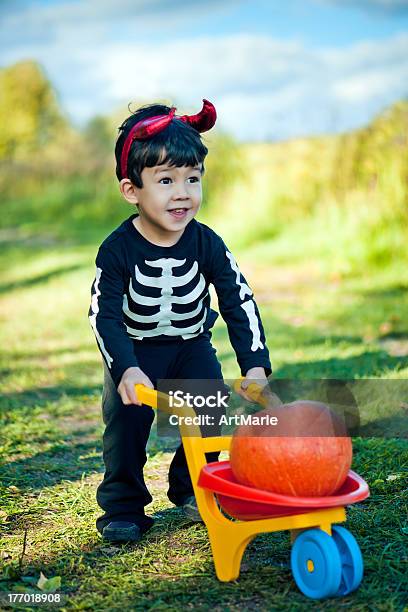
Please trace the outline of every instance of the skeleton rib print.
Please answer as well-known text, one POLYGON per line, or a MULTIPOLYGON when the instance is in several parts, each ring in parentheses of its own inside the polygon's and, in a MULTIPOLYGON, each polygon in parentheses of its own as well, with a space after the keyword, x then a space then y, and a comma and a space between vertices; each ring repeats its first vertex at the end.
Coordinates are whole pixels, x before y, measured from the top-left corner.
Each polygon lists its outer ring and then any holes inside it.
POLYGON ((123 312, 131 324, 125 322, 126 330, 130 337, 138 339, 162 335, 173 336, 180 336, 184 339, 192 338, 202 333, 207 314, 207 309, 203 303, 208 294, 208 290, 204 277, 199 271, 197 261, 194 261, 190 268, 184 274, 176 275, 173 270, 183 266, 187 259, 162 258, 155 260, 145 260, 146 266, 161 270, 160 276, 151 276, 142 272, 135 264, 135 278, 140 287, 148 287, 160 290, 160 294, 155 297, 145 295, 139 291, 135 290, 131 278, 129 284, 129 291, 130 303, 127 294, 123 295, 123 312), (186 306, 191 305, 191 309, 184 312, 175 312, 172 307, 177 304, 186 306), (193 288, 178 295, 174 293, 175 288, 182 291, 195 280, 193 288), (134 323, 155 324, 153 328, 134 327, 134 323), (136 310, 141 307, 145 310, 152 308, 152 314, 142 314, 136 310), (173 325, 177 322, 186 322, 183 326, 173 325), (198 304, 193 304, 199 299, 198 304), (199 320, 193 320, 200 316, 199 320))

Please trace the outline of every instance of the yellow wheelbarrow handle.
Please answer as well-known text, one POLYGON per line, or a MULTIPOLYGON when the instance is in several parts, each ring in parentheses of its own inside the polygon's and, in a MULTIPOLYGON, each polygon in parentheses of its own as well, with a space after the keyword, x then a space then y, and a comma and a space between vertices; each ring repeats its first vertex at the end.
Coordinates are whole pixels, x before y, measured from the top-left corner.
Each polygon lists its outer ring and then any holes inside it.
POLYGON ((150 388, 142 384, 135 384, 135 389, 137 397, 142 403, 151 407, 157 410, 158 398, 158 391, 150 388))
POLYGON ((241 386, 242 381, 246 379, 242 377, 235 381, 233 386, 235 391, 238 393, 240 390, 244 391, 247 396, 253 401, 266 408, 270 405, 270 398, 264 395, 264 387, 261 387, 257 382, 250 383, 246 389, 242 389, 241 386))
MULTIPOLYGON (((151 407, 157 410, 159 396, 162 395, 164 400, 166 398, 165 394, 161 394, 156 390, 141 384, 135 384, 135 390, 138 398, 142 403, 151 407)), ((264 388, 257 383, 255 381, 254 383, 250 383, 245 391, 246 395, 253 401, 265 407, 270 406, 270 399, 263 394, 264 388)), ((243 377, 236 379, 233 386, 237 393, 241 388, 241 384, 244 379, 243 377)))
POLYGON ((135 384, 135 389, 137 397, 143 404, 147 405, 156 410, 157 410, 160 405, 160 410, 168 414, 178 416, 182 419, 178 426, 182 437, 197 437, 201 438, 201 432, 199 426, 194 420, 197 416, 195 410, 191 407, 185 404, 180 407, 171 407, 169 404, 169 396, 162 392, 152 389, 141 384, 135 384))

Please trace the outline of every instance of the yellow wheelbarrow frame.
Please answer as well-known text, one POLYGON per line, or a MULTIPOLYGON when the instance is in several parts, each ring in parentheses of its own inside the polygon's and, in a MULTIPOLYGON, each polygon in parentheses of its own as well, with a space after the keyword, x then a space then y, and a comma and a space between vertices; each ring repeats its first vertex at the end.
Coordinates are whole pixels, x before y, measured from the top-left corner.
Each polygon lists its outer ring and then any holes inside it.
MULTIPOLYGON (((243 554, 248 544, 259 534, 286 530, 290 531, 292 543, 302 531, 311 528, 317 528, 332 536, 332 524, 346 521, 345 507, 326 508, 289 516, 243 521, 228 518, 221 512, 216 500, 216 494, 209 490, 199 487, 197 483, 202 469, 207 463, 205 453, 230 450, 231 436, 208 437, 203 438, 199 427, 194 425, 185 425, 185 421, 180 419, 179 428, 199 512, 206 526, 211 546, 216 575, 220 581, 226 582, 238 579, 243 554)), ((141 402, 157 410, 159 402, 160 408, 169 413, 181 416, 196 416, 194 409, 187 406, 179 408, 169 408, 167 395, 138 384, 134 387, 141 402)), ((258 385, 252 384, 246 389, 247 394, 257 401, 261 400, 258 385)))

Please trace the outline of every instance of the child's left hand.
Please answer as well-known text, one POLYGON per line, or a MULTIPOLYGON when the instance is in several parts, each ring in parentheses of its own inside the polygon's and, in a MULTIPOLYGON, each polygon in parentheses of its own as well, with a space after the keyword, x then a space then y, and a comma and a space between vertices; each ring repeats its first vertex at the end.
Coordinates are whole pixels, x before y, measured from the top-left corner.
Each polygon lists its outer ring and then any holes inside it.
POLYGON ((266 376, 265 371, 263 367, 254 367, 247 371, 245 378, 241 381, 241 388, 237 391, 240 396, 249 401, 250 401, 250 397, 244 392, 250 384, 255 382, 263 388, 268 384, 268 380, 266 376))
POLYGON ((242 397, 248 401, 254 401, 245 392, 249 385, 254 382, 263 389, 261 393, 262 397, 262 401, 258 400, 261 405, 276 408, 284 404, 277 395, 270 390, 264 368, 260 367, 254 367, 254 368, 249 369, 241 383, 241 388, 236 392, 242 397))

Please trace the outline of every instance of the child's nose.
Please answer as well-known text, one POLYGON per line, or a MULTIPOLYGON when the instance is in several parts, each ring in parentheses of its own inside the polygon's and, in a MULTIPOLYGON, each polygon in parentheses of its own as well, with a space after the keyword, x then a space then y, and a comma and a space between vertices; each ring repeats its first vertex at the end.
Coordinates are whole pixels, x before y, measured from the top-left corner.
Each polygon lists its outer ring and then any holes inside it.
POLYGON ((181 183, 175 183, 175 190, 174 199, 187 199, 189 198, 189 194, 186 186, 184 182, 179 182, 181 183))

